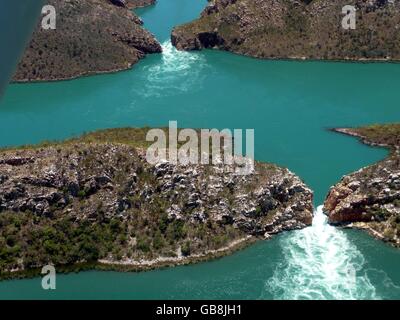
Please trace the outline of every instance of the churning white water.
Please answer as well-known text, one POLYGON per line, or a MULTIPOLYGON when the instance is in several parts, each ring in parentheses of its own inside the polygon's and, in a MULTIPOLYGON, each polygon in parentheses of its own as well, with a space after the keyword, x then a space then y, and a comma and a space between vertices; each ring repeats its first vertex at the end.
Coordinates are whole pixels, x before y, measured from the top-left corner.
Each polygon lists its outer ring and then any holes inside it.
POLYGON ((190 91, 192 93, 201 88, 205 77, 204 68, 209 67, 206 62, 205 56, 201 53, 180 51, 175 48, 169 40, 162 44, 162 54, 158 58, 160 60, 145 67, 145 72, 146 78, 139 88, 135 88, 141 96, 150 97, 159 97, 168 96, 185 93, 190 91))
POLYGON ((328 224, 327 219, 320 205, 315 212, 312 227, 293 232, 279 240, 284 256, 284 262, 280 263, 272 276, 266 283, 266 292, 272 293, 275 299, 378 299, 375 289, 364 270, 365 260, 363 256, 356 246, 350 242, 343 231, 328 224))

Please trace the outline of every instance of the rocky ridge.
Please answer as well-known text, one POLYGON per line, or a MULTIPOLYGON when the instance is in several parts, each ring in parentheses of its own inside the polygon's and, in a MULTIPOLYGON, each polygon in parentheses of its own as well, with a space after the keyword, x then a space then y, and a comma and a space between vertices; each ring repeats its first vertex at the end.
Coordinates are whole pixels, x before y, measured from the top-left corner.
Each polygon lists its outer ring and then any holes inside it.
POLYGON ((29 44, 13 78, 14 82, 65 80, 85 75, 123 70, 130 68, 147 54, 161 52, 161 46, 151 33, 143 29, 141 19, 128 9, 152 3, 151 1, 130 0, 127 7, 123 7, 112 4, 109 0, 49 0, 47 4, 54 5, 57 15, 56 30, 43 30, 39 22, 30 44, 29 44))
POLYGON ((363 1, 359 0, 350 4, 355 5, 357 11, 356 30, 346 30, 342 28, 342 8, 350 3, 344 0, 212 0, 202 13, 199 19, 177 27, 173 30, 171 38, 174 45, 181 50, 199 50, 205 48, 216 48, 254 57, 272 59, 312 59, 335 60, 400 60, 400 3, 396 1, 380 0, 363 1))
POLYGON ((144 144, 137 142, 138 137, 144 137, 144 131, 139 129, 115 129, 86 135, 66 142, 2 151, 0 155, 0 227, 0 269, 5 273, 14 270, 30 270, 49 263, 57 265, 71 265, 84 261, 147 268, 150 261, 182 263, 219 253, 243 243, 259 238, 267 238, 282 231, 303 228, 311 224, 313 208, 312 202, 313 194, 300 179, 288 170, 271 164, 257 163, 254 172, 247 176, 236 175, 232 167, 221 164, 216 166, 193 165, 187 166, 174 165, 166 161, 152 166, 146 162, 143 149, 144 144))
POLYGON ((359 138, 365 143, 372 145, 390 148, 390 155, 384 160, 346 176, 336 185, 332 187, 324 203, 324 209, 328 214, 330 223, 368 230, 373 236, 400 247, 400 156, 399 152, 400 140, 400 125, 383 125, 354 129, 337 129, 338 132, 351 135, 359 138))

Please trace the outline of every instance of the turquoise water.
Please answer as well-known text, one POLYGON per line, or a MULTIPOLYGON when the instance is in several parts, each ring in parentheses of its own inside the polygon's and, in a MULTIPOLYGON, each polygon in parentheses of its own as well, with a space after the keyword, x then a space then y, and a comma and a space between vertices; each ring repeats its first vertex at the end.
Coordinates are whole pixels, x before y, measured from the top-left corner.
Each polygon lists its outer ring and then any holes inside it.
MULTIPOLYGON (((0 104, 0 145, 16 145, 69 137, 87 131, 103 128, 130 126, 167 126, 169 120, 177 120, 180 127, 251 128, 255 129, 255 152, 257 160, 274 162, 287 167, 301 176, 315 192, 315 204, 321 204, 330 186, 337 182, 341 176, 381 159, 386 155, 386 150, 368 147, 349 137, 329 132, 326 128, 400 121, 399 99, 400 64, 362 64, 274 61, 264 61, 216 51, 207 51, 190 53, 178 52, 170 45, 169 34, 172 26, 196 18, 207 1, 189 0, 159 0, 156 6, 138 10, 146 25, 163 44, 164 54, 150 55, 129 71, 62 82, 18 85, 10 86, 0 104)), ((229 257, 202 264, 143 273, 88 272, 58 276, 56 292, 41 291, 40 279, 9 281, 0 283, 0 298, 170 298, 341 299, 400 298, 400 251, 375 240, 362 232, 341 230, 326 225, 322 212, 317 212, 313 227, 300 231, 283 234, 270 241, 262 242, 229 257)))

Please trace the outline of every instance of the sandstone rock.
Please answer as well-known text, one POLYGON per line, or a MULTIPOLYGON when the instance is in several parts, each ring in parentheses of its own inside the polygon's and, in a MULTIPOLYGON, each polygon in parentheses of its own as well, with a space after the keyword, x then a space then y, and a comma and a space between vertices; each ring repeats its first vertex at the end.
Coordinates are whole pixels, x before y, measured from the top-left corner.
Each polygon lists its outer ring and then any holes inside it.
POLYGON ((181 214, 182 210, 181 209, 178 205, 172 205, 171 208, 170 208, 167 210, 168 218, 170 221, 181 220, 183 220, 183 218, 181 214))
MULTIPOLYGON (((105 138, 104 132, 90 134, 74 140, 39 148, 29 147, 19 150, 0 150, 0 159, 36 159, 12 166, 4 161, 0 164, 0 216, 23 215, 25 220, 34 225, 33 221, 59 228, 73 224, 79 230, 86 228, 87 232, 95 232, 108 225, 112 225, 100 240, 98 234, 93 235, 93 246, 99 241, 111 241, 126 256, 129 252, 137 258, 144 258, 146 254, 152 254, 156 258, 182 247, 185 251, 200 255, 210 250, 218 250, 235 241, 252 237, 268 238, 272 234, 305 227, 311 224, 313 208, 313 194, 301 180, 288 170, 270 164, 256 163, 252 174, 245 176, 236 175, 233 167, 221 163, 214 167, 201 165, 180 166, 165 162, 154 165, 147 163, 143 149, 114 140, 123 130, 124 138, 132 130, 132 137, 138 138, 137 129, 116 129, 111 131, 110 138, 105 138), (129 243, 135 243, 134 249, 128 246, 124 239, 129 243), (128 239, 136 237, 136 242, 128 239)), ((61 230, 63 241, 73 241, 65 238, 68 233, 61 230)), ((88 240, 92 235, 84 233, 88 240)), ((102 251, 109 247, 107 242, 102 251)), ((22 228, 24 232, 30 228, 22 228)))
MULTIPOLYGON (((396 145, 390 145, 392 152, 388 158, 371 166, 362 169, 356 172, 346 176, 336 185, 332 187, 324 203, 324 211, 328 213, 330 223, 340 225, 350 225, 354 227, 368 230, 374 236, 380 239, 384 239, 396 245, 400 245, 398 238, 398 234, 400 230, 400 184, 396 182, 400 174, 400 156, 396 145)), ((364 142, 371 144, 376 142, 370 142, 368 136, 360 136, 356 133, 352 133, 351 129, 344 130, 339 131, 359 137, 364 142)), ((386 132, 389 132, 394 140, 396 139, 388 128, 383 128, 382 133, 383 140, 386 132)), ((375 129, 373 137, 378 137, 375 129)))

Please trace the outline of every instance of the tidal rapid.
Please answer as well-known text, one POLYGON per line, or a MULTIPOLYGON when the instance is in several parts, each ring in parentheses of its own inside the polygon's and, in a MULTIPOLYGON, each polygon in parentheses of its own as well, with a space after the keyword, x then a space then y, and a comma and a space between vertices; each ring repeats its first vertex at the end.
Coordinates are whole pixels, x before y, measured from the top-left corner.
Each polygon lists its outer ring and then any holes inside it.
POLYGON ((293 232, 291 236, 282 238, 279 243, 284 255, 284 261, 279 263, 273 275, 266 283, 266 292, 272 293, 275 299, 375 299, 379 298, 374 287, 371 282, 365 269, 365 259, 363 255, 351 241, 344 231, 329 225, 326 217, 320 205, 315 212, 312 227, 293 232))
MULTIPOLYGON (((166 127, 171 120, 176 120, 184 128, 230 128, 255 129, 255 160, 277 163, 300 175, 315 192, 315 203, 322 203, 330 187, 344 175, 381 159, 387 155, 385 150, 367 147, 350 138, 327 131, 326 128, 354 126, 399 121, 400 81, 400 65, 379 63, 370 64, 272 61, 259 60, 217 51, 177 52, 168 41, 172 26, 195 19, 208 1, 159 0, 156 5, 138 10, 146 25, 163 44, 164 53, 148 56, 129 71, 108 75, 89 77, 66 82, 11 85, 0 105, 0 146, 17 145, 64 138, 98 129, 114 127, 166 127)), ((303 230, 280 234, 269 241, 263 241, 225 258, 200 264, 141 273, 87 272, 57 276, 57 291, 47 292, 41 289, 40 278, 0 282, 0 298, 61 299, 73 298, 114 299, 388 299, 400 299, 400 251, 374 239, 365 233, 354 230, 343 230, 328 225, 319 207, 315 214, 313 226, 303 230)))

